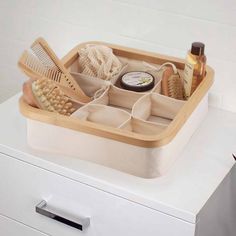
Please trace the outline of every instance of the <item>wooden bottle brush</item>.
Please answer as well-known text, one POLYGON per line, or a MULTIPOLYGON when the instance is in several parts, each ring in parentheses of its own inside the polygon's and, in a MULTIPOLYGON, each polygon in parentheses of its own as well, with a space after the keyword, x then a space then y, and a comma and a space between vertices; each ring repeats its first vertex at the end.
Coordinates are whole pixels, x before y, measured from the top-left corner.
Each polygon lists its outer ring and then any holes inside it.
POLYGON ((161 90, 162 94, 169 97, 181 100, 184 100, 184 95, 183 82, 179 74, 177 69, 174 64, 170 63, 165 63, 162 65, 165 68, 163 74, 162 73, 161 90))

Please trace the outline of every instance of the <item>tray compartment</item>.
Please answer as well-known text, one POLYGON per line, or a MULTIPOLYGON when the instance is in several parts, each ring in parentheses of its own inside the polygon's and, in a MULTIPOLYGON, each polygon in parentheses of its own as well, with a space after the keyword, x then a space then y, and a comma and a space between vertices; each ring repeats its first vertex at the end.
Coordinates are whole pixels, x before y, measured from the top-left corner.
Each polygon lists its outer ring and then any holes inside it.
MULTIPOLYGON (((154 78, 155 80, 155 85, 154 85, 156 92, 160 92, 161 90, 161 79, 160 72, 152 69, 143 61, 131 59, 129 58, 119 57, 119 60, 125 65, 122 71, 121 72, 119 77, 114 80, 114 83, 117 87, 122 89, 120 82, 120 77, 124 74, 128 72, 137 71, 141 71, 150 73, 154 78)), ((160 66, 156 65, 155 66, 157 68, 160 66)), ((152 90, 148 91, 145 93, 152 91, 152 90)), ((155 65, 151 65, 153 66, 155 65)))
POLYGON ((81 73, 81 69, 79 63, 79 54, 77 51, 77 57, 70 65, 67 69, 69 70, 71 75, 75 78, 76 81, 87 96, 94 98, 98 97, 108 88, 110 84, 115 84, 118 79, 121 75, 125 73, 127 66, 127 64, 122 63, 122 67, 118 74, 117 74, 110 79, 112 80, 105 80, 98 77, 93 77, 93 76, 81 73))
POLYGON ((141 93, 120 89, 112 85, 98 98, 91 102, 91 104, 101 104, 121 109, 131 113, 132 109, 133 106, 138 99, 142 97, 145 93, 141 93))
POLYGON ((150 93, 140 98, 135 104, 133 108, 132 113, 133 117, 149 122, 168 125, 175 117, 185 103, 186 102, 174 99, 161 95, 157 93, 150 93))
POLYGON ((90 77, 86 75, 76 72, 71 72, 71 75, 74 77, 76 81, 87 96, 92 97, 96 96, 96 94, 99 90, 100 91, 99 94, 103 93, 109 86, 111 84, 106 81, 95 77, 90 77))
POLYGON ((99 104, 89 104, 79 109, 75 112, 72 115, 72 116, 84 121, 87 121, 112 127, 116 128, 117 127, 118 127, 130 118, 130 114, 127 112, 123 110, 103 105, 99 104))
POLYGON ((163 130, 167 128, 167 125, 161 124, 155 124, 134 118, 133 117, 126 122, 122 124, 119 128, 125 130, 136 133, 140 134, 151 135, 155 135, 159 134, 164 131, 163 130))

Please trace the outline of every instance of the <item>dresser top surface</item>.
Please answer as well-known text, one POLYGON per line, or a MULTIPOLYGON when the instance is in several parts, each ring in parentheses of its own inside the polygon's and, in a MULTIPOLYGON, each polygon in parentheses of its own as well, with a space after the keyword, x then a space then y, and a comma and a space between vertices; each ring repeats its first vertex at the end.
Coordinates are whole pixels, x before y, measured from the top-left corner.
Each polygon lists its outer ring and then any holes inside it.
POLYGON ((27 140, 26 119, 19 113, 18 104, 20 93, 0 105, 0 113, 1 119, 0 128, 1 132, 0 139, 0 152, 4 153, 19 160, 50 171, 110 193, 148 207, 179 218, 191 223, 195 223, 197 215, 201 209, 231 169, 235 162, 232 157, 232 153, 236 153, 236 113, 229 112, 213 108, 210 108, 206 118, 190 140, 181 155, 166 175, 155 179, 144 179, 130 175, 72 157, 54 155, 33 150, 27 145, 27 140))

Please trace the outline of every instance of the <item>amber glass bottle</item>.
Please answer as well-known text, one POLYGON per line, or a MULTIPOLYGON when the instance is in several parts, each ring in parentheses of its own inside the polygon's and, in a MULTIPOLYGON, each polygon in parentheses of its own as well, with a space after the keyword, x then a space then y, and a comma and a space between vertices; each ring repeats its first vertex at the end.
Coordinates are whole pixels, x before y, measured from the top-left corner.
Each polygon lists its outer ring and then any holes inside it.
POLYGON ((193 42, 192 45, 191 50, 188 52, 185 65, 184 72, 184 86, 185 96, 187 100, 192 94, 198 86, 204 77, 205 75, 206 57, 204 53, 204 50, 205 46, 203 43, 199 42, 193 42))

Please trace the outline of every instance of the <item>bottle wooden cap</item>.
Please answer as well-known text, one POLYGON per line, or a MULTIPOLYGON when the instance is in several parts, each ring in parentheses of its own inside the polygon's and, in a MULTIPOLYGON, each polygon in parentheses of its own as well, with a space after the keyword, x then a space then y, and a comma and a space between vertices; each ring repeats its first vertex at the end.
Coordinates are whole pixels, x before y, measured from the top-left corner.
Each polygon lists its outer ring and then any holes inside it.
POLYGON ((194 42, 193 44, 192 42, 191 52, 194 56, 195 55, 199 56, 204 55, 204 51, 205 45, 203 43, 199 42, 194 42))

